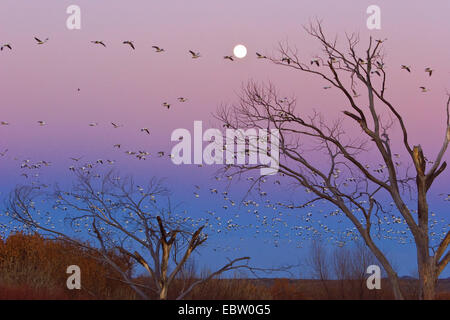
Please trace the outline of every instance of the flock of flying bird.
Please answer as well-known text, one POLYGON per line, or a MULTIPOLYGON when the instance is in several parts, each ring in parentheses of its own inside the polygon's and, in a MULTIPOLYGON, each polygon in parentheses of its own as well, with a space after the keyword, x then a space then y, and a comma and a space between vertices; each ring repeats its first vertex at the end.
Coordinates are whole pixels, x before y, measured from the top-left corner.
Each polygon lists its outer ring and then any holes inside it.
MULTIPOLYGON (((191 55, 192 59, 197 59, 201 57, 201 56, 200 52, 196 52, 192 50, 188 50, 189 54, 191 55)), ((137 49, 133 41, 127 40, 121 43, 128 46, 133 50, 137 49)), ((13 50, 13 46, 9 43, 7 43, 0 46, 0 51, 3 51, 5 49, 13 50)), ((98 40, 92 40, 91 43, 102 46, 106 48, 107 47, 104 41, 98 40)), ((47 38, 43 41, 38 38, 39 37, 34 37, 35 40, 38 45, 42 45, 48 42, 49 38, 47 38)), ((155 45, 151 47, 156 51, 154 52, 160 53, 165 52, 165 49, 155 45)), ((233 56, 229 55, 227 55, 223 58, 231 61, 235 61, 234 60, 233 56)), ((256 53, 257 57, 260 58, 267 58, 258 53, 256 53)))
MULTIPOLYGON (((358 240, 360 237, 355 227, 346 227, 343 223, 345 219, 343 213, 338 210, 325 209, 327 205, 325 200, 318 204, 309 204, 300 210, 292 203, 279 201, 275 203, 268 199, 268 193, 262 190, 262 186, 270 182, 273 178, 265 178, 260 180, 261 184, 255 197, 249 197, 242 201, 236 201, 232 199, 231 191, 225 188, 221 191, 217 188, 209 188, 204 191, 220 199, 225 202, 221 210, 207 210, 206 214, 195 217, 188 215, 187 210, 179 213, 172 212, 171 222, 191 225, 194 229, 204 225, 208 233, 239 235, 239 240, 244 241, 250 236, 256 239, 260 239, 277 247, 283 244, 294 244, 298 247, 302 247, 304 242, 319 236, 329 242, 341 247, 350 241, 358 240), (239 219, 244 211, 247 219, 239 219)), ((402 244, 406 244, 412 241, 408 235, 406 221, 401 217, 387 211, 384 215, 379 216, 373 225, 378 227, 376 235, 381 239, 397 241, 402 244)), ((52 228, 64 228, 64 218, 58 212, 65 212, 69 209, 57 201, 52 204, 54 212, 37 208, 37 216, 44 220, 44 224, 52 228)), ((433 211, 430 216, 430 235, 434 240, 443 238, 450 226, 443 218, 438 219, 433 211)), ((115 161, 105 161, 100 160, 93 163, 86 163, 79 168, 85 172, 107 163, 112 165, 115 161)), ((49 166, 51 163, 43 161, 34 164, 27 160, 21 166, 31 170, 49 166)), ((124 226, 133 228, 133 212, 125 212, 122 218, 124 226)), ((75 225, 75 232, 89 231, 90 224, 80 219, 75 225)), ((233 250, 239 250, 240 246, 227 246, 223 247, 219 245, 214 250, 228 251, 233 250)), ((195 191, 194 195, 198 200, 203 192, 203 187, 194 184, 195 191)), ((10 226, 0 225, 0 231, 9 227, 15 231, 20 231, 20 226, 14 226, 11 221, 10 226)), ((135 190, 144 194, 144 188, 138 185, 135 190)), ((71 160, 78 163, 82 158, 71 158, 71 160)), ((9 216, 8 212, 0 212, 0 216, 9 216)), ((224 177, 216 175, 215 180, 219 181, 224 177)), ((95 174, 92 178, 101 178, 101 174, 95 174)), ((247 177, 247 181, 254 181, 255 177, 247 177)), ((41 200, 42 204, 49 201, 45 199, 41 200)), ((49 186, 39 184, 43 189, 49 186)), ((272 184, 280 184, 278 179, 272 184)), ((121 180, 118 176, 112 180, 121 180)), ((389 204, 394 209, 394 203, 389 204)), ((366 201, 361 200, 362 206, 366 201)), ((75 171, 75 167, 70 168, 75 171)), ((228 176, 227 180, 232 178, 228 176)))
MULTIPOLYGON (((308 205, 305 209, 318 210, 321 214, 317 220, 310 210, 305 214, 301 214, 292 203, 286 204, 281 202, 273 203, 269 200, 265 200, 268 192, 259 189, 258 194, 260 201, 250 200, 236 201, 231 199, 229 191, 220 191, 216 188, 209 188, 209 194, 221 197, 225 203, 222 207, 221 212, 236 212, 243 208, 256 219, 254 223, 244 224, 239 218, 239 213, 230 216, 220 214, 216 211, 208 210, 206 217, 196 218, 175 214, 176 221, 190 222, 194 227, 204 225, 212 232, 223 233, 240 230, 248 235, 250 228, 254 230, 253 237, 263 233, 270 235, 270 239, 265 238, 264 242, 273 242, 277 247, 284 238, 290 243, 296 241, 301 247, 301 241, 310 239, 318 235, 327 235, 327 239, 342 246, 349 240, 353 240, 359 238, 355 227, 347 227, 344 231, 339 231, 327 225, 324 220, 328 220, 333 217, 337 217, 337 223, 341 223, 344 219, 341 212, 314 208, 314 204, 308 205)), ((392 214, 391 217, 383 216, 378 219, 378 223, 383 239, 395 239, 402 243, 408 242, 406 221, 402 218, 392 214), (403 228, 394 227, 399 226, 403 228)), ((34 163, 28 159, 23 161, 19 167, 23 170, 30 170, 34 173, 25 172, 21 173, 25 178, 34 177, 39 177, 38 169, 51 166, 51 161, 41 161, 34 163)), ((69 170, 74 172, 78 169, 87 172, 103 165, 114 165, 117 161, 99 159, 92 162, 87 162, 80 166, 70 165, 69 170)), ((443 225, 441 232, 433 230, 431 236, 442 237, 450 226, 442 219, 432 218, 430 229, 437 229, 439 224, 443 225)), ((141 160, 146 160, 150 153, 142 150, 136 151, 125 151, 125 154, 141 160)), ((193 194, 196 199, 200 198, 202 188, 196 184, 193 194)), ((36 45, 45 45, 50 39, 45 37, 45 40, 35 37, 36 45)), ((201 57, 201 52, 189 50, 192 59, 197 59, 201 57)), ((0 51, 14 49, 10 42, 0 46, 0 51)), ((133 50, 137 50, 134 42, 127 40, 122 43, 128 46, 133 50)), ((158 53, 166 52, 164 48, 155 45, 151 47, 158 53)), ((90 42, 96 45, 107 47, 104 41, 95 40, 90 42)), ((82 160, 82 157, 70 157, 71 162, 78 163, 82 160)), ((310 65, 320 67, 319 60, 313 58, 310 65)), ((55 222, 45 214, 48 223, 55 229, 55 222)), ((117 129, 124 126, 111 121, 112 128, 117 129)), ((411 66, 402 65, 401 69, 411 73, 411 66)), ((261 59, 268 59, 265 55, 256 52, 256 58, 261 59)), ((150 128, 140 128, 141 133, 150 134, 150 128)), ((170 109, 172 104, 163 101, 162 107, 170 109)), ((424 70, 431 77, 434 70, 428 67, 424 70)), ((381 166, 373 170, 381 175, 384 168, 381 166)), ((168 153, 164 151, 157 151, 158 157, 163 157, 168 153)), ((285 56, 281 61, 291 65, 291 60, 285 56)), ((185 102, 189 99, 178 96, 177 100, 181 103, 185 102)), ((40 120, 36 122, 40 126, 47 126, 46 121, 40 120)), ((224 59, 234 61, 233 55, 225 55, 224 59)), ((6 157, 8 149, 0 152, 0 157, 6 157)), ((117 143, 112 148, 121 149, 123 144, 117 143)), ((0 126, 10 126, 9 122, 1 121, 0 126)), ((49 186, 36 182, 31 182, 44 188, 49 186)), ((88 125, 95 128, 99 123, 93 122, 88 125)), ((429 91, 426 87, 420 87, 423 93, 429 91)), ((222 180, 220 176, 215 176, 216 181, 222 180)), ((276 180, 273 184, 280 185, 280 180, 276 180)), ((94 178, 100 178, 101 174, 96 174, 94 178)), ((268 179, 261 179, 262 183, 266 183, 268 179)), ((450 201, 450 195, 447 195, 446 201, 450 201)), ((68 209, 55 207, 55 209, 67 210, 68 209)), ((251 176, 246 180, 253 181, 251 176)), ((329 89, 332 87, 328 86, 322 88, 329 89)), ((352 183, 349 179, 346 183, 352 183)), ((231 180, 231 176, 226 177, 231 180)), ((434 212, 431 217, 435 217, 434 212)))
MULTIPOLYGON (((324 209, 327 205, 323 199, 323 205, 309 204, 301 210, 291 201, 279 201, 275 203, 268 199, 268 191, 273 191, 271 185, 282 185, 280 181, 284 175, 280 173, 280 177, 266 177, 259 180, 260 184, 255 195, 249 195, 247 199, 236 200, 232 198, 239 195, 233 194, 227 186, 220 190, 218 186, 205 188, 195 184, 193 194, 196 199, 203 198, 206 194, 219 198, 213 202, 218 204, 222 201, 222 208, 217 210, 210 209, 204 214, 196 217, 188 216, 187 212, 181 213, 174 213, 173 222, 188 224, 195 228, 205 226, 208 233, 212 232, 221 235, 240 235, 239 240, 244 241, 250 236, 257 239, 261 236, 264 243, 272 244, 277 247, 283 244, 294 244, 298 247, 302 247, 304 242, 316 237, 320 237, 340 247, 344 246, 348 242, 359 239, 358 233, 355 227, 345 227, 345 216, 338 210, 324 209), (245 211, 246 220, 240 218, 245 211), (267 184, 267 191, 261 189, 267 184)), ((411 240, 408 235, 406 222, 403 218, 392 213, 381 215, 373 225, 378 225, 379 239, 394 240, 402 244, 409 244, 411 240)), ((100 179, 103 166, 116 164, 115 160, 100 160, 89 162, 82 162, 83 157, 69 157, 76 164, 69 167, 70 171, 80 170, 88 174, 93 173, 92 177, 100 179)), ((450 226, 443 218, 438 219, 435 213, 431 213, 430 234, 433 239, 441 239, 446 233, 450 226)), ((39 169, 51 166, 52 162, 46 161, 33 162, 25 159, 20 165, 21 169, 30 171, 35 174, 23 173, 24 177, 39 177, 39 169)), ((52 229, 59 228, 64 228, 60 215, 55 215, 38 210, 38 213, 52 229)), ((233 176, 215 176, 216 182, 219 186, 221 180, 225 178, 227 185, 233 176)), ((213 250, 239 250, 238 246, 227 246, 223 247, 219 245, 213 250)), ((139 152, 126 152, 144 159, 149 154, 140 150, 139 152)), ((34 180, 32 184, 39 188, 48 188, 49 186, 34 180)), ((68 211, 67 207, 56 205, 53 210, 68 211)), ((82 232, 84 226, 80 221, 76 232, 82 232)), ((257 178, 248 176, 246 180, 252 184, 257 178)), ((18 231, 20 227, 11 224, 10 229, 18 231)), ((351 178, 346 178, 347 183, 356 182, 351 178)), ((9 150, 5 150, 0 154, 3 158, 9 150)), ((143 188, 137 185, 137 191, 143 192, 143 188)), ((120 176, 114 176, 112 180, 120 180, 120 176)), ((125 216, 124 221, 126 226, 129 218, 125 216)), ((164 156, 163 151, 158 156, 164 156)), ((339 176, 339 171, 334 174, 339 176)), ((446 200, 450 200, 449 194, 446 200)))
MULTIPOLYGON (((133 50, 137 49, 134 42, 130 40, 122 41, 122 44, 129 46, 133 50)), ((188 50, 188 52, 191 56, 192 59, 197 59, 201 57, 200 52, 196 52, 192 50, 188 50)), ((49 38, 45 38, 45 40, 41 40, 39 37, 34 37, 34 39, 38 45, 42 45, 48 42, 49 38)), ((0 46, 0 51, 2 51, 6 48, 12 51, 13 47, 9 42, 0 46)), ((102 46, 106 48, 107 47, 104 41, 98 40, 92 40, 91 43, 102 46)), ((165 52, 165 49, 155 45, 151 47, 158 53, 165 52)), ((319 59, 312 59, 310 64, 319 67, 321 66, 319 59)), ((290 65, 292 61, 289 57, 282 57, 281 62, 285 63, 290 65)), ((424 71, 431 77, 434 71, 431 67, 426 67, 424 71)), ((401 69, 411 73, 411 66, 405 65, 401 65, 401 69)), ((256 51, 256 57, 259 59, 267 59, 268 57, 256 51)), ((223 58, 230 61, 234 61, 234 57, 231 55, 225 55, 223 58)), ((419 86, 421 92, 425 93, 430 90, 424 86, 419 86)), ((169 109, 171 104, 164 102, 163 106, 169 109)), ((376 70, 371 72, 380 76, 380 71, 376 70)), ((331 89, 331 86, 324 86, 323 89, 331 89)), ((182 102, 183 102, 184 97, 177 98, 182 102)), ((365 63, 361 58, 359 63, 363 64, 365 63)), ((359 96, 355 91, 353 96, 357 97, 359 96)), ((383 40, 377 40, 377 42, 383 42, 383 40)), ((76 90, 80 91, 80 87, 76 90)))

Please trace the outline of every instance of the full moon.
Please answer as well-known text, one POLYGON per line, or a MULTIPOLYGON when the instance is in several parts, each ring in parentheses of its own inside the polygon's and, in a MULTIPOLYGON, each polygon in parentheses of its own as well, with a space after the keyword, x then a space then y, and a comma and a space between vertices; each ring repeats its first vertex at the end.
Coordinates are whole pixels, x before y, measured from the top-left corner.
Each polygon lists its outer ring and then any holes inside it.
POLYGON ((240 58, 244 58, 247 54, 247 48, 243 45, 240 44, 235 46, 233 52, 235 57, 240 58))

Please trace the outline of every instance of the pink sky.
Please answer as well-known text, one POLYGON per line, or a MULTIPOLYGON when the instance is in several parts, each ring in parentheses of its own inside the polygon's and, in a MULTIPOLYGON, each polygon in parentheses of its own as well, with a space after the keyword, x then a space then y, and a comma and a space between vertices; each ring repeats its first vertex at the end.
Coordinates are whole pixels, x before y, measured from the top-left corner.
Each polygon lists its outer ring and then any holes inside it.
MULTIPOLYGON (((386 46, 391 83, 389 87, 392 98, 406 115, 408 126, 416 129, 418 141, 425 143, 441 140, 444 94, 450 79, 449 1, 434 1, 432 6, 423 1, 377 1, 382 11, 382 30, 370 32, 365 28, 367 1, 340 1, 337 7, 335 1, 191 1, 133 1, 133 6, 121 1, 57 1, 24 2, 4 0, 0 5, 0 41, 13 43, 14 52, 2 52, 1 63, 0 94, 2 98, 1 118, 14 124, 8 130, 9 141, 20 143, 26 149, 37 147, 40 140, 35 134, 39 129, 43 140, 55 139, 54 145, 69 144, 92 135, 86 126, 89 122, 96 121, 105 126, 111 121, 121 122, 134 128, 128 133, 131 140, 135 128, 149 126, 164 136, 178 126, 190 127, 194 119, 208 121, 211 114, 221 102, 232 103, 241 85, 249 79, 274 82, 285 95, 297 94, 301 109, 318 108, 326 113, 342 110, 344 106, 337 106, 333 92, 324 95, 321 88, 322 81, 254 59, 254 51, 273 54, 278 41, 287 40, 298 47, 302 56, 308 59, 318 52, 317 46, 310 41, 300 28, 311 18, 322 17, 329 34, 357 31, 363 40, 368 34, 388 39, 386 46), (82 9, 82 31, 69 31, 65 26, 66 6, 77 3, 82 9), (231 54, 233 46, 239 43, 245 44, 250 52, 246 59, 231 63, 222 59, 224 55, 231 54), (175 105, 169 112, 160 106, 163 101, 175 102, 179 95, 189 97, 189 102, 183 105, 175 105), (45 131, 34 127, 34 123, 42 118, 52 125, 45 131), (33 39, 35 35, 42 38, 49 37, 50 41, 44 46, 36 46, 33 39), (134 40, 137 47, 135 53, 120 43, 124 40, 134 40), (414 75, 409 75, 399 69, 400 64, 413 65, 414 75), (199 51, 203 57, 193 61, 187 52, 190 48, 199 51), (423 70, 428 65, 438 70, 429 80, 423 70), (167 53, 155 54, 150 47, 155 44, 165 47, 167 53), (105 40, 108 49, 91 45, 89 40, 105 40), (430 86, 431 92, 423 96, 417 88, 421 85, 430 86), (81 88, 81 95, 74 92, 77 87, 81 88)), ((99 134, 96 138, 106 139, 99 134)))
MULTIPOLYGON (((387 64, 389 69, 388 95, 403 114, 411 133, 411 142, 424 144, 425 151, 436 151, 443 138, 445 93, 450 82, 449 1, 434 1, 432 6, 423 1, 377 1, 381 9, 382 30, 370 31, 366 28, 366 9, 372 1, 340 1, 337 7, 335 1, 170 1, 133 1, 133 5, 120 1, 40 1, 36 2, 4 0, 0 5, 0 43, 12 43, 13 51, 4 50, 0 56, 0 89, 1 103, 0 120, 11 122, 9 127, 0 127, 0 147, 9 148, 16 156, 54 159, 89 154, 93 157, 113 157, 112 144, 121 143, 125 148, 156 149, 171 149, 170 133, 180 127, 191 129, 194 120, 203 120, 206 125, 215 125, 211 115, 221 103, 234 103, 242 85, 250 79, 273 82, 284 96, 297 95, 299 110, 307 113, 316 108, 334 120, 347 105, 336 92, 322 90, 323 80, 273 65, 255 58, 255 51, 270 55, 276 53, 277 42, 287 40, 298 48, 301 56, 307 61, 319 52, 319 47, 302 31, 302 26, 315 17, 323 19, 325 28, 331 36, 348 32, 360 32, 363 46, 369 35, 386 39, 387 64), (81 6, 82 30, 66 29, 66 9, 71 3, 81 6), (247 45, 248 57, 232 62, 223 59, 239 43, 247 45), (51 39, 47 44, 38 47, 33 40, 34 36, 51 39), (201 52, 202 58, 193 61, 188 53, 190 49, 201 52), (133 40, 136 46, 135 52, 121 43, 125 40, 133 40), (158 45, 166 49, 166 53, 156 54, 151 45, 158 45), (400 69, 401 64, 412 65, 412 75, 400 69), (108 48, 90 44, 91 40, 103 40, 108 48), (436 70, 431 78, 422 70, 429 66, 436 70), (139 128, 151 128, 151 136, 140 134, 139 128), (113 130, 111 121, 125 125, 122 129, 113 130), (175 99, 180 96, 188 97, 188 102, 181 104, 175 99), (49 125, 41 128, 35 124, 39 120, 45 120, 49 125), (171 110, 161 107, 165 100, 173 104, 171 110), (432 91, 422 94, 418 87, 424 85, 432 91), (92 128, 87 125, 97 121, 100 126, 92 128)), ((165 169, 173 170, 170 161, 165 169)))

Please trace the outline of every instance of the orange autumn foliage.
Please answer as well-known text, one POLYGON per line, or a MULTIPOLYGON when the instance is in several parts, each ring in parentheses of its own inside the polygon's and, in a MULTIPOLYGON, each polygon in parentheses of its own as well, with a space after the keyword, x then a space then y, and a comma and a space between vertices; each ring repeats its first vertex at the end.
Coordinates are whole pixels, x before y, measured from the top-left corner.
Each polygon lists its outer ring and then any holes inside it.
MULTIPOLYGON (((26 299, 34 297, 29 291, 39 292, 39 297, 53 299, 57 298, 66 299, 112 299, 125 296, 134 297, 132 292, 125 284, 113 279, 120 279, 120 275, 108 265, 95 258, 93 254, 84 249, 61 241, 47 240, 37 234, 29 235, 18 233, 0 241, 0 296, 7 291, 13 296, 21 296, 26 299), (78 265, 81 270, 81 290, 68 290, 66 284, 67 279, 70 275, 66 273, 67 267, 71 265, 78 265)), ((121 269, 131 272, 132 266, 129 260, 116 254, 111 253, 110 258, 117 262, 121 269)))
POLYGON ((280 300, 300 300, 304 299, 304 297, 299 291, 297 287, 293 284, 292 284, 290 280, 285 278, 281 278, 279 279, 275 279, 275 280, 271 288, 271 294, 273 299, 280 300))

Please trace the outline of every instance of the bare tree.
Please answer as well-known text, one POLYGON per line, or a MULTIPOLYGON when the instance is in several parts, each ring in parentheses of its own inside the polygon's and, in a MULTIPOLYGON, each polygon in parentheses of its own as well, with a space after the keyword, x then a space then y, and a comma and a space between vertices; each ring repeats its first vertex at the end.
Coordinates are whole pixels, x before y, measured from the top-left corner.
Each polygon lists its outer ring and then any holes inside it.
POLYGON ((309 254, 306 262, 313 274, 312 273, 313 278, 319 280, 322 285, 328 299, 331 299, 331 294, 330 289, 328 284, 331 279, 330 271, 331 272, 329 255, 322 241, 318 239, 314 239, 311 245, 309 254))
POLYGON ((372 253, 364 243, 358 240, 351 247, 345 246, 336 248, 332 255, 333 270, 340 287, 340 296, 344 299, 363 299, 368 291, 366 284, 367 276, 366 271, 368 266, 378 263, 372 253))
POLYGON ((311 244, 306 263, 312 273, 313 278, 317 279, 321 284, 328 299, 362 299, 369 294, 366 284, 367 275, 366 270, 369 265, 377 264, 376 259, 368 248, 362 241, 356 241, 349 246, 335 247, 329 248, 319 239, 314 239, 311 244))
MULTIPOLYGON (((443 159, 450 140, 450 117, 449 113, 450 95, 446 103, 446 127, 442 147, 433 162, 427 160, 420 145, 411 145, 405 121, 395 105, 386 95, 388 79, 382 50, 384 41, 370 38, 367 48, 360 52, 358 35, 346 35, 346 42, 342 50, 335 39, 330 41, 322 29, 321 22, 316 22, 304 29, 321 44, 323 52, 311 61, 303 62, 295 48, 280 43, 280 57, 267 57, 270 62, 325 80, 328 87, 339 91, 348 104, 348 110, 343 111, 344 118, 329 122, 319 113, 308 116, 295 111, 296 99, 280 98, 273 85, 259 85, 251 82, 244 88, 238 104, 230 107, 226 106, 220 109, 216 116, 227 128, 242 129, 255 128, 266 129, 270 128, 279 130, 280 173, 308 190, 313 196, 307 204, 320 200, 326 200, 335 206, 349 219, 388 274, 396 299, 403 299, 397 274, 385 254, 374 240, 375 226, 379 226, 380 216, 387 213, 383 199, 390 199, 410 230, 417 249, 417 260, 420 279, 420 298, 425 299, 434 299, 437 279, 450 260, 450 252, 446 252, 450 239, 449 231, 436 247, 430 243, 428 198, 427 194, 436 178, 444 171, 447 165, 443 159), (408 158, 409 165, 401 165, 397 159, 401 151, 394 152, 393 130, 394 123, 400 126, 401 145, 408 158), (359 128, 362 134, 353 136, 344 129, 345 120, 351 121, 355 129, 359 128), (381 162, 380 167, 373 169, 363 160, 366 155, 381 162), (417 205, 417 211, 408 208, 408 198, 411 194, 417 205)), ((259 165, 243 164, 226 167, 230 175, 238 175, 263 166, 259 165)))
POLYGON ((346 285, 349 284, 351 285, 354 275, 353 272, 352 258, 352 253, 349 248, 345 247, 339 247, 334 250, 331 259, 335 275, 338 282, 339 290, 340 295, 342 299, 346 299, 346 285))
MULTIPOLYGON (((98 176, 86 171, 80 170, 76 172, 77 182, 71 191, 57 190, 50 198, 57 198, 53 208, 63 213, 54 212, 46 215, 46 224, 40 220, 41 210, 35 206, 38 200, 43 198, 41 190, 38 186, 27 186, 17 187, 10 196, 8 211, 10 217, 24 225, 27 229, 35 230, 49 237, 55 237, 90 250, 94 250, 100 258, 120 273, 122 279, 115 279, 127 284, 143 299, 149 299, 151 291, 160 299, 167 299, 169 290, 188 260, 208 238, 203 231, 204 225, 199 225, 191 218, 176 214, 169 205, 166 209, 158 206, 157 199, 162 196, 167 196, 167 191, 158 180, 152 178, 146 187, 136 186, 132 179, 120 179, 110 172, 97 182, 98 176), (137 261, 148 273, 148 283, 142 283, 132 278, 130 272, 121 268, 110 256, 110 252, 118 252, 137 261), (65 222, 69 227, 68 232, 50 222, 59 219, 58 214, 63 214, 65 222), (98 243, 96 247, 91 246, 75 237, 79 233, 83 236, 88 235, 98 243)), ((230 270, 247 267, 248 256, 231 260, 219 270, 210 273, 177 293, 177 299, 182 299, 198 285, 230 270)))

